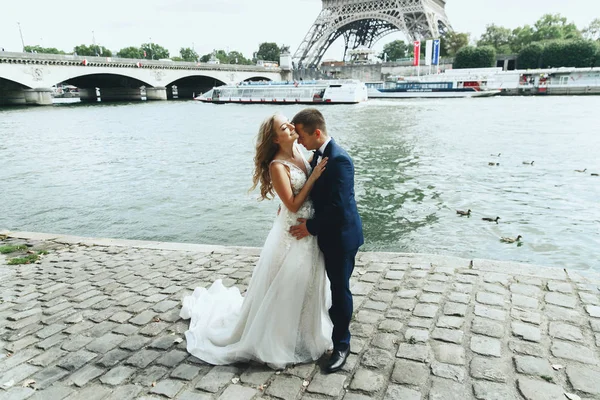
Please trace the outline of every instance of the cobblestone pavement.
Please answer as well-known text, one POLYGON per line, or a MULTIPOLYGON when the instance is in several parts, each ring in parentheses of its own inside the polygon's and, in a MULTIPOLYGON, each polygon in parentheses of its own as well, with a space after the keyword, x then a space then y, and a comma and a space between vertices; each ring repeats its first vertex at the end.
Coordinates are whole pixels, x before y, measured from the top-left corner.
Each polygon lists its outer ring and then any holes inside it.
POLYGON ((98 239, 28 233, 9 233, 0 244, 28 243, 33 249, 44 248, 49 252, 37 264, 7 265, 10 255, 0 257, 0 374, 0 399, 9 399, 213 399, 423 399, 600 399, 600 276, 513 263, 473 260, 427 255, 387 253, 360 253, 352 282, 356 313, 352 325, 352 353, 343 371, 323 376, 318 364, 297 365, 279 373, 257 363, 213 367, 186 353, 183 333, 189 324, 178 317, 181 298, 198 286, 204 286, 221 277, 226 285, 247 286, 260 249, 98 239))

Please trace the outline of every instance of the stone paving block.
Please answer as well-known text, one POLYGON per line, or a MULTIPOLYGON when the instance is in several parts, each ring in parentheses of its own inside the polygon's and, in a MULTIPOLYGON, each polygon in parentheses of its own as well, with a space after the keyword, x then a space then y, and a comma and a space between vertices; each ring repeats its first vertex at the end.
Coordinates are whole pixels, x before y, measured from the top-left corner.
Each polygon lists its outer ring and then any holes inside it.
MULTIPOLYGON (((102 398, 102 400, 131 400, 136 398, 144 389, 138 386, 130 384, 126 384, 115 388, 106 398, 102 398)), ((86 398, 81 400, 87 400, 86 398)))
POLYGON ((595 395, 600 397, 600 370, 598 367, 594 367, 577 365, 568 365, 566 371, 566 373, 570 383, 575 389, 590 395, 595 395))
POLYGON ((554 292, 550 292, 545 295, 545 299, 546 303, 555 305, 568 308, 574 308, 577 303, 577 297, 570 295, 566 295, 554 292))
POLYGON ((550 336, 554 338, 577 342, 583 342, 584 338, 581 329, 578 327, 560 322, 549 322, 549 332, 550 336))
POLYGON ((435 376, 443 378, 448 379, 461 383, 463 383, 466 375, 464 367, 441 363, 434 361, 431 365, 431 371, 435 376))
POLYGON ((179 381, 173 380, 164 380, 158 382, 149 392, 157 394, 164 396, 168 398, 174 398, 179 391, 184 387, 184 383, 179 381))
POLYGON ((140 349, 150 342, 150 339, 146 337, 138 335, 137 335, 127 338, 126 340, 119 344, 120 348, 132 351, 136 351, 140 349))
POLYGON ((191 389, 187 390, 185 390, 180 393, 177 398, 177 400, 212 400, 213 398, 210 394, 204 393, 191 389))
POLYGON ((128 379, 135 371, 135 369, 124 366, 117 366, 109 371, 104 375, 99 378, 101 382, 107 385, 115 386, 120 385, 128 380, 128 379))
POLYGON ((514 389, 504 384, 487 382, 483 381, 473 381, 473 392, 476 399, 481 400, 520 400, 521 398, 513 391, 514 389))
POLYGON ((107 333, 113 329, 117 326, 117 324, 109 321, 104 321, 102 322, 97 324, 88 330, 86 333, 88 335, 95 338, 100 337, 107 333))
POLYGON ((98 368, 88 364, 82 368, 77 371, 67 378, 67 382, 73 384, 78 387, 82 387, 92 380, 101 375, 104 374, 105 370, 100 368, 98 368))
POLYGON ((394 300, 392 304, 392 308, 397 308, 402 310, 411 311, 413 310, 416 304, 416 299, 411 299, 399 298, 395 300, 394 300))
POLYGON ((156 336, 162 332, 171 325, 165 322, 153 322, 148 324, 139 330, 139 334, 147 336, 156 336))
POLYGON ((512 303, 514 306, 531 309, 536 310, 539 308, 539 301, 535 298, 513 293, 511 299, 512 299, 512 303))
POLYGON ((585 309, 590 316, 596 318, 600 318, 600 306, 588 305, 587 306, 586 304, 585 309))
POLYGON ((470 388, 466 388, 465 385, 451 381, 451 380, 439 378, 432 378, 432 385, 429 394, 429 400, 462 400, 470 398, 471 394, 470 388))
POLYGON ((327 396, 336 397, 342 393, 344 385, 348 377, 339 373, 328 374, 324 374, 321 372, 317 372, 307 388, 308 393, 314 393, 323 395, 327 396))
POLYGON ((426 303, 439 304, 442 300, 443 299, 442 295, 438 294, 428 293, 422 293, 420 297, 419 296, 419 301, 422 303, 426 303))
POLYGON ((376 348, 369 348, 363 353, 361 363, 364 365, 372 368, 383 369, 388 365, 390 365, 393 361, 393 357, 391 353, 385 350, 376 348))
POLYGON ((465 319, 460 317, 448 316, 443 315, 439 317, 436 326, 440 328, 455 329, 459 329, 463 326, 465 319))
POLYGON ((125 340, 124 336, 111 333, 107 333, 107 334, 95 339, 86 346, 86 349, 98 353, 103 354, 116 347, 125 340))
POLYGON ((492 358, 482 357, 473 357, 470 366, 470 373, 473 378, 502 383, 506 382, 509 374, 509 368, 505 361, 492 358))
POLYGON ((517 381, 518 388, 520 392, 526 400, 561 400, 565 399, 564 394, 565 392, 561 386, 545 382, 541 380, 536 380, 529 378, 519 377, 517 381))
POLYGON ((448 296, 448 300, 451 302, 457 303, 468 304, 470 301, 471 296, 468 294, 456 292, 451 292, 448 296))
POLYGON ((524 340, 534 342, 540 342, 541 338, 541 334, 540 329, 536 326, 519 322, 513 321, 511 324, 512 334, 517 337, 521 338, 524 340))
POLYGON ((580 300, 585 304, 596 305, 596 306, 600 305, 600 300, 596 294, 583 292, 579 292, 580 300))
MULTIPOLYGON (((240 378, 241 382, 258 386, 265 384, 274 374, 273 370, 265 366, 261 366, 253 365, 241 374, 240 378)), ((310 370, 300 375, 292 374, 303 378, 308 377, 312 372, 314 366, 310 365, 310 370)), ((289 373, 289 370, 285 371, 289 373)))
MULTIPOLYGON (((37 391, 33 396, 28 399, 32 400, 36 400, 63 399, 73 393, 74 389, 61 384, 55 384, 42 391, 37 391)), ((36 388, 40 387, 36 383, 36 388)))
POLYGON ((350 383, 349 388, 353 390, 357 390, 368 393, 373 393, 377 392, 383 388, 385 383, 387 380, 383 375, 375 371, 359 368, 355 373, 350 383))
POLYGON ((514 340, 509 342, 509 346, 510 350, 516 353, 525 355, 529 355, 539 357, 544 357, 545 353, 541 346, 533 343, 523 342, 514 340))
POLYGON ((485 292, 478 292, 476 296, 476 301, 483 304, 497 306, 501 307, 505 305, 504 297, 501 295, 493 293, 485 292))
POLYGON ((406 289, 398 292, 398 297, 401 298, 416 298, 419 293, 421 293, 417 290, 411 289, 406 290, 406 289))
POLYGON ((433 319, 425 318, 411 317, 407 325, 413 328, 422 328, 426 330, 428 330, 433 327, 435 320, 433 319))
MULTIPOLYGON (((308 379, 312 374, 316 367, 314 364, 306 363, 308 364, 298 364, 288 368, 284 372, 284 373, 296 376, 303 379, 308 379)), ((272 369, 265 366, 261 366, 263 373, 270 372, 270 376, 272 376, 276 373, 272 369)), ((348 364, 353 354, 351 354, 347 360, 346 364, 348 364)), ((258 379, 264 378, 263 374, 259 374, 258 379)), ((248 371, 252 370, 253 368, 259 366, 251 366, 248 371)), ((247 371, 245 371, 241 376, 245 376, 247 371)), ((258 369, 254 371, 258 374, 258 369)))
POLYGON ((541 296, 542 292, 540 288, 536 286, 523 284, 511 284, 510 287, 510 292, 515 293, 527 296, 539 298, 541 296))
POLYGON ((41 370, 30 378, 36 381, 36 389, 42 390, 48 387, 68 374, 68 371, 65 370, 56 366, 52 366, 41 370))
POLYGON ((433 318, 437 314, 438 308, 436 305, 428 304, 424 303, 420 303, 415 306, 415 307, 413 311, 413 315, 426 318, 433 318))
POLYGON ((430 350, 429 346, 425 345, 416 345, 405 343, 400 343, 395 357, 403 358, 411 360, 423 362, 427 363, 430 359, 430 350))
POLYGON ((516 371, 523 374, 540 376, 554 377, 554 371, 551 366, 548 360, 531 356, 514 356, 516 371))
POLYGON ((4 395, 6 399, 7 400, 22 400, 26 399, 31 398, 31 396, 35 394, 35 389, 34 389, 27 387, 28 388, 20 387, 13 387, 11 388, 6 390, 6 394, 4 395))
POLYGON ((504 332, 505 330, 503 325, 497 322, 485 318, 475 317, 472 321, 471 328, 471 332, 491 337, 500 338, 504 336, 504 332))
POLYGON ((474 310, 474 314, 480 317, 486 318, 502 322, 506 320, 506 311, 498 309, 480 305, 476 303, 474 310))
MULTIPOLYGON (((63 400, 107 400, 108 395, 112 392, 110 389, 99 384, 93 384, 85 387, 85 388, 76 390, 63 400)), ((126 398, 122 398, 119 400, 129 400, 126 398)))
POLYGON ((364 303, 362 307, 365 309, 375 310, 380 311, 385 311, 388 307, 387 303, 382 302, 378 302, 370 300, 369 300, 364 303))
POLYGON ((394 349, 395 345, 398 340, 398 336, 393 334, 387 333, 377 333, 373 338, 371 344, 376 347, 382 349, 390 350, 394 349))
POLYGON ((552 292, 568 293, 572 293, 573 291, 571 284, 567 282, 555 281, 548 281, 547 286, 548 290, 552 292))
POLYGON ((167 367, 173 367, 179 364, 188 357, 188 352, 177 350, 172 350, 166 353, 165 353, 159 358, 156 361, 157 364, 166 366, 167 367))
MULTIPOLYGON (((13 381, 15 385, 17 385, 27 378, 31 376, 42 368, 24 363, 19 365, 0 374, 0 388, 4 388, 1 386, 8 382, 13 381)), ((2 393, 0 390, 0 394, 2 393)))
POLYGON ((205 366, 200 366, 188 364, 181 364, 171 372, 170 376, 174 378, 189 381, 193 380, 198 374, 202 372, 207 373, 209 368, 205 366))
MULTIPOLYGON (((390 384, 387 389, 384 400, 421 400, 421 392, 402 386, 398 385, 390 384)), ((354 398, 347 395, 344 398, 344 400, 368 400, 371 398, 364 396, 354 398)))
POLYGON ((109 368, 114 366, 123 360, 131 355, 131 353, 127 351, 119 349, 113 349, 105 354, 97 363, 97 364, 106 368, 109 368))
POLYGON ((438 362, 456 365, 465 365, 466 361, 465 350, 463 346, 451 344, 439 343, 434 343, 433 347, 435 358, 438 362))
POLYGON ((588 347, 566 342, 556 340, 552 340, 551 353, 556 357, 577 361, 587 364, 597 365, 597 361, 596 357, 594 353, 590 352, 588 347))
POLYGON ((454 343, 458 344, 462 343, 463 335, 464 335, 463 331, 453 329, 435 328, 431 334, 432 338, 446 342, 454 343))
POLYGON ((225 390, 218 399, 221 400, 249 400, 253 398, 258 392, 256 389, 245 387, 238 385, 229 385, 225 390))
MULTIPOLYGON (((235 377, 239 372, 237 368, 232 366, 216 366, 196 383, 196 388, 209 392, 214 393, 218 392, 223 387, 229 383, 231 379, 235 377)), ((296 394, 300 391, 301 383, 299 378, 291 377, 297 379, 300 383, 298 386, 298 391, 296 394)), ((285 386, 283 382, 280 382, 279 386, 285 386)), ((291 380, 286 382, 292 382, 291 380)))
POLYGON ((60 360, 57 364, 58 366, 67 370, 72 371, 76 370, 80 368, 95 358, 96 358, 97 354, 84 350, 80 350, 69 354, 60 360))
POLYGON ((544 310, 544 314, 547 319, 551 321, 563 321, 568 322, 575 325, 583 325, 585 322, 585 318, 578 312, 574 310, 558 306, 547 304, 544 310))
POLYGON ((478 354, 489 356, 498 357, 502 357, 501 348, 502 348, 500 340, 487 337, 483 336, 472 336, 471 338, 470 349, 474 352, 478 354))
POLYGON ((152 362, 161 355, 161 352, 150 350, 145 349, 136 352, 130 358, 125 361, 125 364, 134 366, 138 368, 145 368, 152 362))
POLYGON ((67 354, 67 352, 62 350, 58 347, 53 347, 29 361, 29 363, 33 365, 45 367, 49 365, 58 359, 61 358, 67 354))
POLYGON ((445 315, 463 317, 465 316, 467 311, 468 305, 466 304, 459 303, 447 302, 444 307, 443 314, 445 315))
POLYGON ((429 332, 426 330, 416 329, 410 328, 406 330, 405 335, 405 340, 410 343, 424 343, 428 341, 429 337, 429 332))
POLYGON ((425 364, 417 362, 400 359, 395 361, 395 363, 391 378, 391 381, 397 383, 410 385, 421 386, 425 384, 429 376, 429 369, 425 364))
POLYGON ((520 309, 514 306, 511 310, 511 317, 522 321, 537 325, 540 325, 542 320, 541 314, 528 310, 520 309))
POLYGON ((138 384, 144 386, 150 386, 153 382, 157 382, 162 378, 166 376, 169 371, 167 368, 159 366, 151 366, 151 367, 139 370, 135 376, 132 380, 133 383, 138 384))
POLYGON ((11 355, 11 356, 4 359, 0 358, 0 374, 5 371, 7 371, 29 360, 34 357, 38 356, 42 351, 34 348, 27 348, 22 351, 11 355))
POLYGON ((134 315, 124 311, 120 311, 115 313, 108 319, 111 321, 116 322, 121 324, 129 320, 134 315))

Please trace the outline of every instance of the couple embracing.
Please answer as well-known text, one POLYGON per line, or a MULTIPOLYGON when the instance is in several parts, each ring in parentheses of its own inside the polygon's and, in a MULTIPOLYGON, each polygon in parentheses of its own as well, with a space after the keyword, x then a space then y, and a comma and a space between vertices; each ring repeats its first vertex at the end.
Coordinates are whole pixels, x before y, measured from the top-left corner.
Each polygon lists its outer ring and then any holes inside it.
POLYGON ((185 333, 188 352, 211 364, 220 365, 254 360, 278 369, 289 365, 317 360, 327 351, 334 348, 324 369, 328 374, 342 368, 350 352, 350 324, 353 308, 350 280, 358 248, 364 243, 362 227, 354 196, 354 168, 351 158, 328 134, 324 117, 317 109, 303 109, 290 121, 278 113, 264 121, 259 130, 255 156, 254 187, 260 186, 261 200, 277 195, 282 204, 254 270, 245 296, 235 287, 226 288, 219 279, 208 288, 198 288, 183 300, 182 317, 191 319, 189 330, 185 333), (307 161, 298 144, 315 153, 307 161))

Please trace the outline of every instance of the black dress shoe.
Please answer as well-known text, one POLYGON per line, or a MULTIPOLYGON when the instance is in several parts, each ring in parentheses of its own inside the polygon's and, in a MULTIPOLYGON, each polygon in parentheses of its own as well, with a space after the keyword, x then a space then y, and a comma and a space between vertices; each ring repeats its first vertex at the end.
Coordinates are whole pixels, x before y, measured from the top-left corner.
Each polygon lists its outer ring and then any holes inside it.
POLYGON ((345 363, 350 353, 350 349, 349 347, 345 350, 334 350, 330 358, 325 367, 325 373, 333 373, 341 370, 345 363))

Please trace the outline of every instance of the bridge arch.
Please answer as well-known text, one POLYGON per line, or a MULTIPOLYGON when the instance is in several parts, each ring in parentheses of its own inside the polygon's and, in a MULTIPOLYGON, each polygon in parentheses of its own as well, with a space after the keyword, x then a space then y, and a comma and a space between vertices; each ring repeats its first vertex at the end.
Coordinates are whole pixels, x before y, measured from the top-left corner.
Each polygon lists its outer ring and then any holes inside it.
POLYGON ((17 80, 0 77, 0 91, 4 90, 2 89, 9 90, 13 90, 30 89, 33 88, 29 86, 24 83, 17 81, 17 80))
POLYGON ((55 83, 55 84, 64 83, 70 84, 82 88, 103 88, 101 87, 110 88, 140 88, 141 86, 150 87, 154 87, 149 83, 127 74, 109 73, 83 73, 85 74, 76 75, 55 83))

